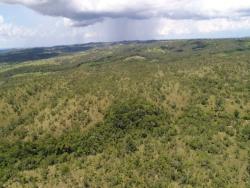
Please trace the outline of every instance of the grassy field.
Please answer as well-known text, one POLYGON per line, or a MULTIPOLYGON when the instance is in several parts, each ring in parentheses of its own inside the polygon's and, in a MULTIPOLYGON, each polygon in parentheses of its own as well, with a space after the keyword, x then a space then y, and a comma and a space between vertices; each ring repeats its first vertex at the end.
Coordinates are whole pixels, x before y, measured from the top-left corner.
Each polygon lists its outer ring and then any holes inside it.
POLYGON ((250 39, 226 39, 222 40, 187 40, 165 41, 131 42, 100 45, 81 52, 65 54, 48 59, 33 60, 31 54, 25 54, 25 62, 4 62, 0 63, 0 187, 138 187, 235 187, 246 188, 250 187, 250 39))

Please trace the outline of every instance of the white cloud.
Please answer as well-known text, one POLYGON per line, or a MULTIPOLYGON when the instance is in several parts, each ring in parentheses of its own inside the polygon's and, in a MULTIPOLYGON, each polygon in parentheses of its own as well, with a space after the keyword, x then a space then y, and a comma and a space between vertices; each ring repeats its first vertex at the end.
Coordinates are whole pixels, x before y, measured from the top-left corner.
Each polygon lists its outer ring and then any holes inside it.
MULTIPOLYGON (((23 41, 25 46, 40 46, 76 43, 81 43, 95 41, 139 40, 150 39, 180 38, 216 36, 216 32, 220 36, 220 32, 230 33, 232 31, 236 33, 241 30, 250 30, 250 0, 154 0, 0 0, 0 2, 11 4, 20 4, 40 14, 33 13, 37 16, 42 15, 46 15, 41 23, 27 26, 28 27, 14 25, 13 23, 6 23, 2 17, 0 17, 0 39, 10 40, 14 45, 18 38, 23 41)), ((17 16, 13 11, 13 17, 17 16)))
POLYGON ((192 32, 190 26, 190 22, 189 20, 185 20, 177 21, 168 19, 164 19, 160 21, 160 26, 157 31, 160 36, 175 35, 181 35, 190 34, 192 32))
POLYGON ((197 28, 197 31, 201 33, 209 33, 216 32, 229 31, 233 31, 243 29, 250 29, 250 18, 248 17, 243 17, 245 18, 240 18, 235 20, 225 19, 220 19, 206 20, 200 21, 195 24, 197 28))
POLYGON ((6 23, 3 17, 3 16, 0 15, 0 36, 1 40, 5 40, 9 38, 14 38, 29 37, 35 34, 34 33, 34 32, 27 28, 19 26, 16 26, 10 23, 6 23))
POLYGON ((42 14, 66 18, 71 20, 70 24, 74 26, 87 26, 104 20, 107 18, 117 19, 117 18, 140 19, 147 19, 155 17, 160 18, 165 18, 175 20, 200 20, 230 18, 236 18, 250 15, 250 0, 244 0, 241 1, 237 0, 118 0, 54 0, 0 0, 0 2, 21 4, 42 14))
POLYGON ((166 36, 173 34, 171 35, 185 35, 194 33, 199 34, 207 34, 211 33, 220 32, 234 31, 250 29, 250 17, 241 17, 243 18, 233 19, 219 18, 215 19, 201 20, 178 20, 176 21, 167 19, 163 19, 158 30, 159 35, 166 36))

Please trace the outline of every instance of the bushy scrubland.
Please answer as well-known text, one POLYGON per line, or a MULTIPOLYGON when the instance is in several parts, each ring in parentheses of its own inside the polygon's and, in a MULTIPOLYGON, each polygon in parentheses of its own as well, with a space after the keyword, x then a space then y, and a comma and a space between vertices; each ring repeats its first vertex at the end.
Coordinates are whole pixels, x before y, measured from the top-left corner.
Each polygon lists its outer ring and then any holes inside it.
POLYGON ((158 42, 118 44, 61 57, 15 64, 0 64, 0 187, 191 187, 250 187, 250 43, 248 39, 240 40, 229 40, 220 40, 162 41, 158 42))

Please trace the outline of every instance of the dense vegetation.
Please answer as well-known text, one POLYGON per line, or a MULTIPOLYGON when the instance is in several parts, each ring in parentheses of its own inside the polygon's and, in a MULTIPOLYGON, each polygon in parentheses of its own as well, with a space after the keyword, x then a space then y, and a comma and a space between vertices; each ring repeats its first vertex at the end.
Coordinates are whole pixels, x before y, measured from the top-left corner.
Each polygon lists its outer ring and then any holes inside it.
MULTIPOLYGON (((250 39, 235 40, 193 40, 132 42, 109 44, 99 44, 86 51, 74 53, 48 59, 22 62, 16 61, 9 56, 10 61, 0 64, 0 187, 250 187, 250 39)), ((24 55, 28 57, 32 56, 32 50, 24 55)))
POLYGON ((89 43, 87 44, 77 45, 65 46, 45 47, 36 48, 22 49, 12 49, 0 50, 0 63, 7 63, 5 62, 11 63, 16 62, 14 63, 19 63, 27 61, 45 59, 58 56, 62 56, 68 54, 72 54, 70 53, 85 51, 94 48, 100 47, 104 47, 107 43, 89 43))

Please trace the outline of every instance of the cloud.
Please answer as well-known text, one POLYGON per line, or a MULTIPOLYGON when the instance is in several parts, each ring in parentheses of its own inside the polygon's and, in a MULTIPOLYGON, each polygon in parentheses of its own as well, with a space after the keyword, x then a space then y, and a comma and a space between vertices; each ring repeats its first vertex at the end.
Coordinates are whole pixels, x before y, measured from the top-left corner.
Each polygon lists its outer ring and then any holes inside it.
POLYGON ((235 31, 239 30, 250 29, 250 18, 248 17, 245 17, 234 20, 226 19, 225 18, 221 19, 206 20, 200 21, 195 24, 196 26, 197 31, 200 33, 210 33, 214 32, 231 31, 235 31))
POLYGON ((182 35, 189 34, 192 32, 192 28, 191 26, 195 23, 190 23, 190 20, 181 20, 177 21, 169 19, 165 19, 161 20, 157 31, 160 36, 175 35, 182 35))
POLYGON ((221 19, 235 19, 247 16, 250 16, 250 1, 246 0, 242 1, 236 0, 0 0, 2 2, 12 4, 20 4, 36 11, 42 14, 51 16, 67 18, 69 26, 88 26, 107 19, 116 19, 125 18, 133 20, 138 20, 156 18, 162 18, 174 20, 198 20, 221 19))
POLYGON ((194 33, 199 34, 206 34, 219 32, 236 31, 245 30, 249 30, 250 28, 250 17, 242 17, 240 18, 234 19, 220 18, 204 20, 178 20, 178 21, 166 19, 161 20, 160 25, 158 29, 158 34, 162 36, 174 35, 178 36, 182 35, 186 35, 194 33))
POLYGON ((250 0, 239 1, 233 0, 0 0, 2 3, 22 5, 22 6, 11 6, 0 4, 6 6, 11 15, 5 14, 6 20, 0 16, 0 47, 13 46, 47 46, 63 44, 109 41, 158 39, 185 38, 220 37, 229 36, 247 36, 250 30, 250 0), (19 9, 29 12, 28 17, 32 17, 35 22, 31 24, 24 18, 16 22, 15 17, 23 17, 22 13, 11 11, 19 9), (35 11, 27 11, 28 8, 35 11))
POLYGON ((29 37, 34 35, 34 32, 27 28, 19 26, 14 25, 10 23, 6 23, 3 17, 3 16, 0 15, 0 39, 2 40, 6 40, 10 38, 16 38, 29 37))

